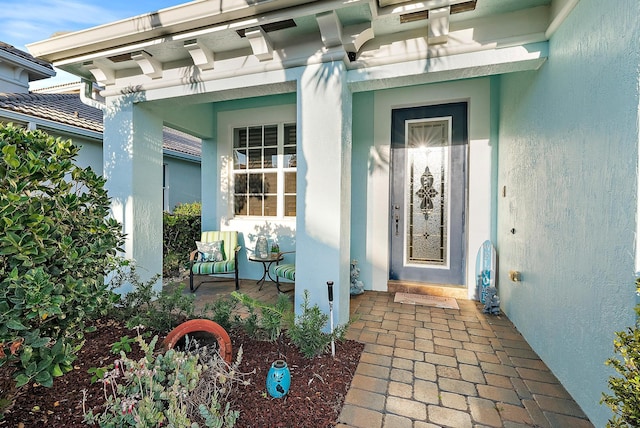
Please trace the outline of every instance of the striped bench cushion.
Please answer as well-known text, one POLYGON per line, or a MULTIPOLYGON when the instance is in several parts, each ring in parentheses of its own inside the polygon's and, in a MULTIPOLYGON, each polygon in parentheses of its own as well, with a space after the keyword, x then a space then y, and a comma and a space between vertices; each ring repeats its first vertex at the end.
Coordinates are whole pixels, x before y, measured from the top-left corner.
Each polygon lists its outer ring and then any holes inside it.
POLYGON ((203 275, 221 273, 235 273, 235 259, 233 260, 224 261, 218 262, 195 262, 192 267, 192 273, 198 275, 203 275))
POLYGON ((293 281, 295 281, 295 264, 280 264, 278 265, 272 265, 271 270, 273 275, 293 281))

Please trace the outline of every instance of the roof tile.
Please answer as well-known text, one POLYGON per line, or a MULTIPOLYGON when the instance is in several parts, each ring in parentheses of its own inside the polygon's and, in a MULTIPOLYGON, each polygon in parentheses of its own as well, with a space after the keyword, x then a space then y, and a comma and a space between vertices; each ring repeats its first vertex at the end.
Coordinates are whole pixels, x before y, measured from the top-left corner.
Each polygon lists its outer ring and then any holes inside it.
MULTIPOLYGON (((101 110, 83 103, 78 94, 70 94, 18 93, 0 93, 0 108, 23 114, 64 124, 92 131, 103 133, 103 114, 101 110)), ((165 127, 163 131, 163 149, 200 158, 201 152, 201 140, 176 130, 165 127)))

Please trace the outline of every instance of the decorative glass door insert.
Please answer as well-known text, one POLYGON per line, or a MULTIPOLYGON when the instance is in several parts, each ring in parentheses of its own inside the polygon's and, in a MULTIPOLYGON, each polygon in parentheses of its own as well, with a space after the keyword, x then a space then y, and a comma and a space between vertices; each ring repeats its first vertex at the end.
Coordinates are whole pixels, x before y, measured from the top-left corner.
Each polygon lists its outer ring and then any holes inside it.
POLYGON ((444 119, 431 119, 407 121, 406 140, 407 149, 406 163, 407 179, 405 193, 407 205, 405 224, 405 264, 444 266, 448 265, 449 196, 450 118, 444 119))

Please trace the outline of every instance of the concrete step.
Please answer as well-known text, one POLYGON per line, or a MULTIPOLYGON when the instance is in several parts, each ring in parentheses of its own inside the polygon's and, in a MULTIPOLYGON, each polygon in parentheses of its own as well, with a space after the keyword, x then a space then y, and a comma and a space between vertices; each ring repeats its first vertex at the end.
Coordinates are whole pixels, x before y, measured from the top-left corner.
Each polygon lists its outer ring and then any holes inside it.
POLYGON ((395 280, 388 280, 388 291, 391 293, 400 292, 429 295, 441 297, 454 297, 452 298, 467 300, 468 298, 468 292, 466 286, 442 284, 434 284, 395 280))

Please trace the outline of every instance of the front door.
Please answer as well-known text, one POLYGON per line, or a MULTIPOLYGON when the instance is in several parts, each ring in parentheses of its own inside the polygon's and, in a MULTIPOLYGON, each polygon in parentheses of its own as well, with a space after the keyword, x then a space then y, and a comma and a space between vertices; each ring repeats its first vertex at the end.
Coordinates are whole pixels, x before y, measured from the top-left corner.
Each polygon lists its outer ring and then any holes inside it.
POLYGON ((466 165, 467 155, 467 102, 397 109, 392 110, 390 244, 390 279, 440 284, 465 285, 465 217, 467 177, 466 165))

